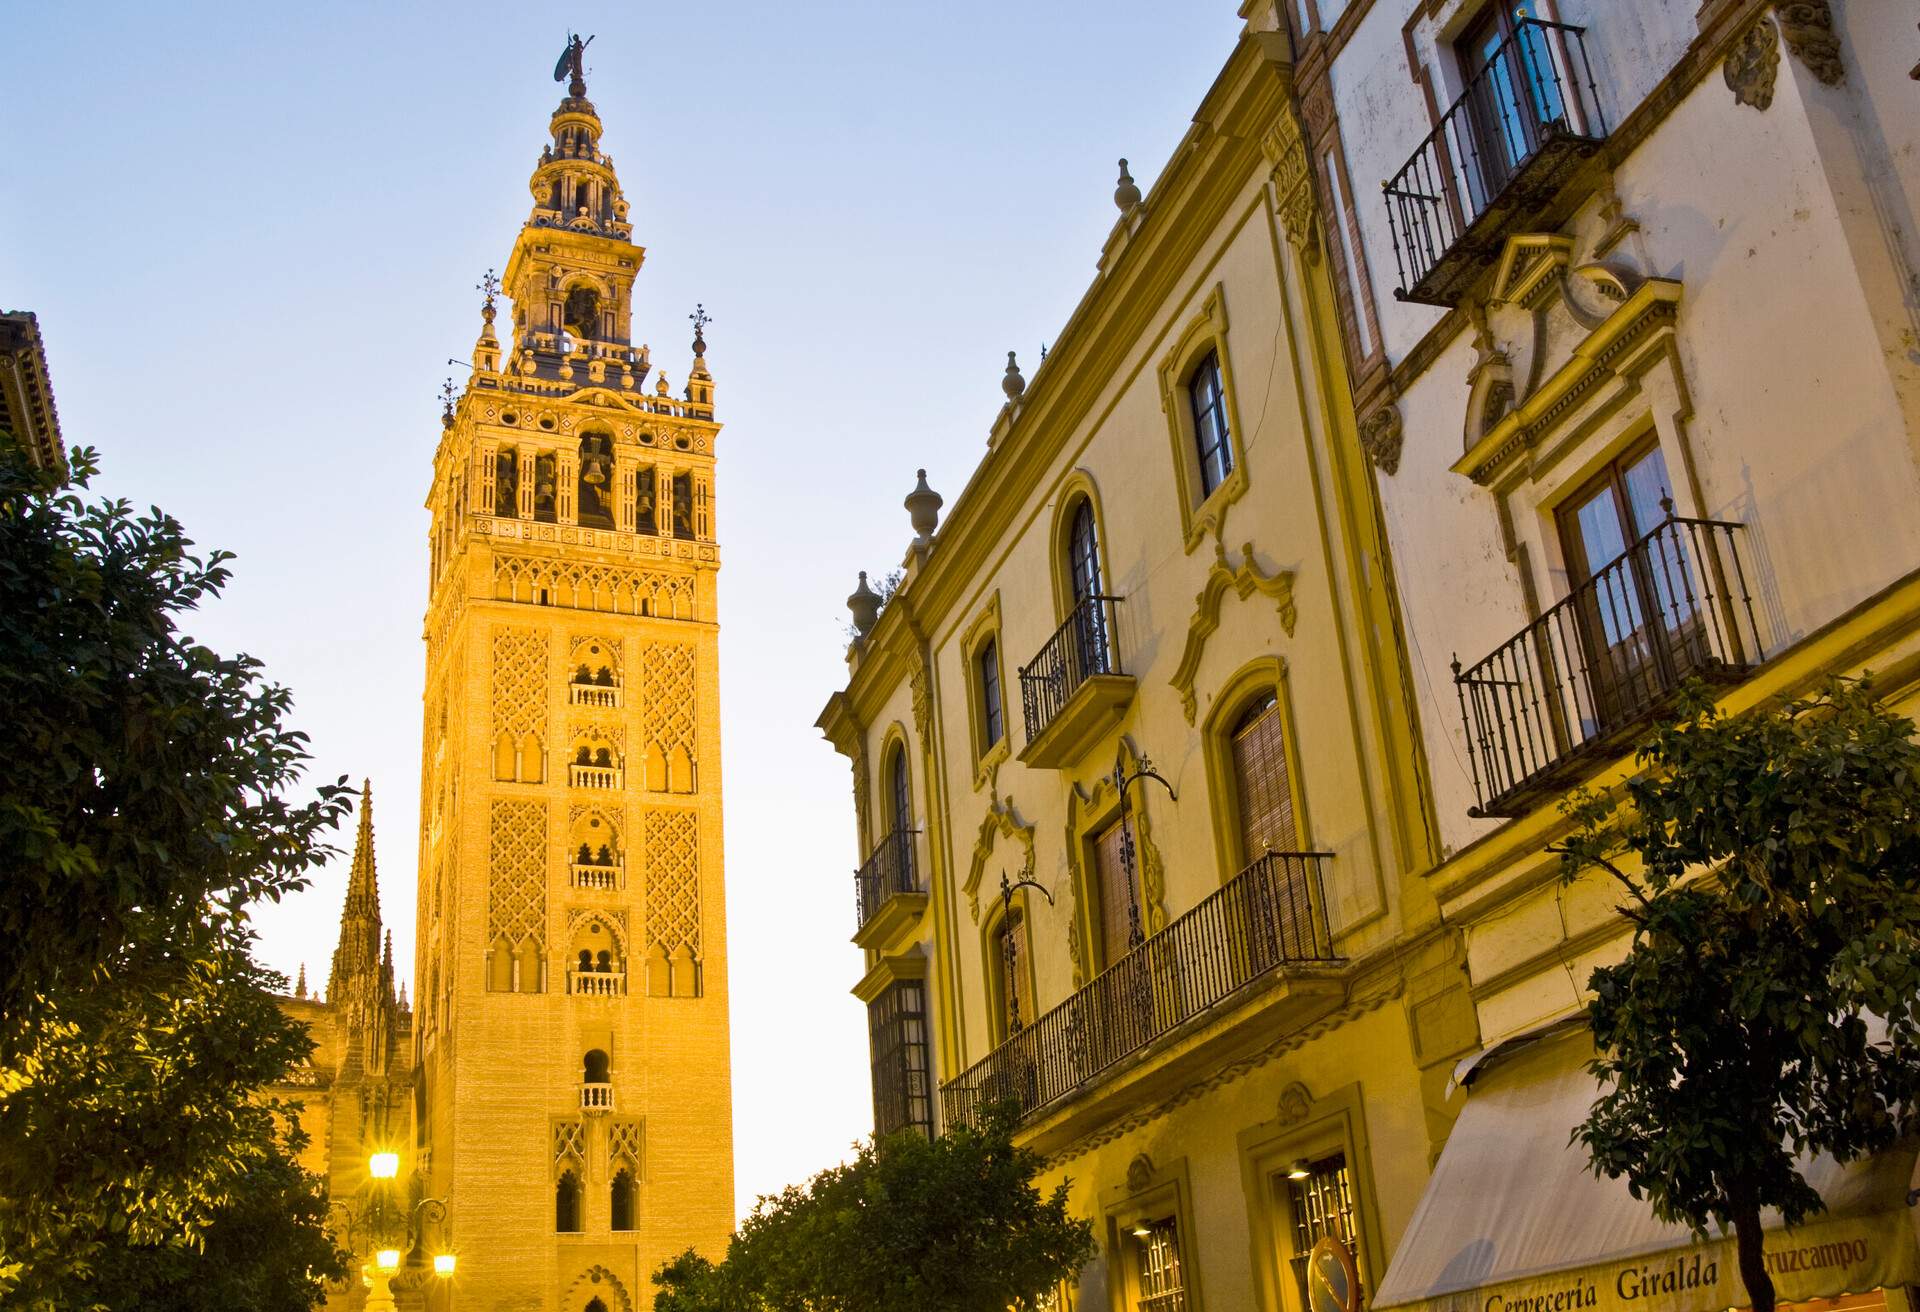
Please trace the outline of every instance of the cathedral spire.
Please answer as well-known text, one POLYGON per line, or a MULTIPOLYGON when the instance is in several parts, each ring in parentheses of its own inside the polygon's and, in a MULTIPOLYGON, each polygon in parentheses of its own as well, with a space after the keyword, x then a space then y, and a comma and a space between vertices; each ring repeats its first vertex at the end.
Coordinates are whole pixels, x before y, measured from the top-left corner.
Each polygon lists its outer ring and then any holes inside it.
POLYGON ((328 985, 328 1000, 337 1005, 358 991, 352 986, 379 969, 381 925, 373 837, 371 783, 364 781, 358 829, 340 931, 328 985))

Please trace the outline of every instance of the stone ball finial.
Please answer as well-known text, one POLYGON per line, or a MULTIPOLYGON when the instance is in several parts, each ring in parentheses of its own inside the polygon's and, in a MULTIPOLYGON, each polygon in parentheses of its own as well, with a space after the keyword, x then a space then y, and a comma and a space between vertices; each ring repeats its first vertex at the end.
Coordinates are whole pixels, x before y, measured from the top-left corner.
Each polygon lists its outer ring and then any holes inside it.
POLYGON ((944 503, 943 497, 931 488, 927 482, 925 469, 918 469, 916 485, 904 500, 903 504, 910 514, 911 523, 917 535, 916 541, 920 546, 929 543, 937 527, 939 511, 944 503))
POLYGON ((1010 401, 1016 401, 1023 395, 1026 385, 1026 381, 1021 373, 1016 360, 1016 351, 1008 350, 1008 361, 1002 383, 1003 390, 1010 401))
POLYGON ((880 596, 868 587, 868 577, 866 571, 859 571, 857 589, 846 599, 846 604, 852 615, 856 631, 862 639, 869 633, 876 621, 880 606, 880 596))
POLYGON ((1142 194, 1128 171, 1128 161, 1122 157, 1119 161, 1119 173, 1118 184, 1113 194, 1116 205, 1123 214, 1142 202, 1142 194))

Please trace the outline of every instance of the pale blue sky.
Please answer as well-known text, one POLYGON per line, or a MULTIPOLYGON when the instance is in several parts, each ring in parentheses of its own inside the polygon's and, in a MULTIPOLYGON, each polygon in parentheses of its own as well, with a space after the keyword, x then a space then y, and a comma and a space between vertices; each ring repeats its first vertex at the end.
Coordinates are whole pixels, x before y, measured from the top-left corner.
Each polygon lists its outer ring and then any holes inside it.
MULTIPOLYGON (((872 1123, 853 925, 851 773, 811 724, 844 675, 844 600, 858 570, 896 566, 911 534, 902 504, 918 465, 951 501, 982 452, 1009 347, 1031 368, 1084 292, 1111 221, 1116 158, 1151 185, 1239 31, 1234 0, 1037 0, 940 6, 857 3, 593 6, 40 4, 0 1, 0 76, 12 123, 0 199, 0 306, 39 312, 67 441, 102 448, 106 491, 166 507, 203 543, 239 553, 229 596, 192 627, 218 647, 251 651, 296 692, 296 722, 313 736, 316 778, 373 776, 384 913, 411 978, 428 479, 447 357, 466 358, 478 327, 476 280, 503 262, 531 201, 525 186, 561 89, 548 79, 571 22, 593 34, 588 80, 648 258, 636 290, 636 331, 677 386, 686 372, 689 310, 704 300, 723 434, 718 478, 727 862, 732 969, 737 1184, 742 1205, 838 1158, 872 1123)), ((342 861, 296 901, 261 914, 266 959, 324 981, 346 877, 342 861)))

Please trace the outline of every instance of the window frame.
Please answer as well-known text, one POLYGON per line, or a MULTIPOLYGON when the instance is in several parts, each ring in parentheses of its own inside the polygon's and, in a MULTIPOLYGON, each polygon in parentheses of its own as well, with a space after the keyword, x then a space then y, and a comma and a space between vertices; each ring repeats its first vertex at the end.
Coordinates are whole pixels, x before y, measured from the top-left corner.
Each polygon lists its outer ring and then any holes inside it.
POLYGON ((1247 435, 1240 417, 1228 339, 1228 319, 1224 283, 1216 283, 1159 362, 1161 407, 1168 425, 1185 552, 1191 554, 1209 534, 1223 534, 1228 509, 1247 489, 1247 435), (1232 462, 1218 485, 1208 490, 1202 469, 1193 385, 1195 374, 1210 354, 1217 361, 1222 413, 1232 462))
POLYGON ((967 625, 958 642, 968 713, 970 754, 973 764, 973 788, 976 793, 990 783, 999 764, 1008 758, 1012 749, 1004 645, 1001 628, 999 592, 996 588, 982 608, 967 625), (994 669, 999 689, 1001 732, 995 740, 988 741, 982 681, 981 655, 988 642, 993 645, 994 669))
POLYGON ((870 1065, 872 1084, 875 1135, 881 1136, 909 1129, 919 1129, 931 1139, 935 1129, 935 1078, 926 983, 924 979, 894 979, 867 1004, 870 1065), (896 1056, 907 1059, 916 1046, 920 1051, 923 1088, 917 1095, 912 1089, 914 1070, 910 1060, 903 1061, 898 1070, 889 1072, 886 1065, 896 1056), (897 1124, 888 1117, 883 1125, 883 1096, 900 1104, 885 1110, 903 1112, 897 1124), (905 1006, 905 996, 910 993, 915 997, 914 1007, 905 1006), (910 1030, 914 1021, 919 1026, 917 1039, 910 1030), (916 1116, 919 1104, 924 1104, 924 1118, 916 1116), (888 1084, 882 1073, 894 1076, 895 1084, 888 1084), (883 1050, 882 1038, 890 1040, 883 1050))
POLYGON ((1292 804, 1296 850, 1307 853, 1315 850, 1303 772, 1297 719, 1293 714, 1288 663, 1280 656, 1259 657, 1237 670, 1219 689, 1201 726, 1209 801, 1221 885, 1243 872, 1255 857, 1242 857, 1242 819, 1239 813, 1238 778, 1232 755, 1232 737, 1253 698, 1271 695, 1278 715, 1292 804))
MULTIPOLYGON (((981 943, 984 988, 991 1046, 998 1047, 1010 1039, 1006 990, 1006 973, 1000 938, 1001 930, 1008 913, 996 893, 989 908, 983 908, 981 943)), ((1022 937, 1015 971, 1023 1030, 1031 1027, 1040 1013, 1036 997, 1033 926, 1027 890, 1015 891, 1011 900, 1011 913, 1022 937)))
POLYGON ((1161 1167, 1142 1152, 1129 1165, 1124 1182, 1108 1187, 1101 1198, 1106 1235, 1105 1251, 1109 1254, 1108 1281, 1117 1306, 1127 1312, 1138 1312, 1142 1307, 1142 1245, 1133 1231, 1139 1224, 1172 1223, 1181 1262, 1183 1312, 1203 1312, 1202 1264, 1199 1255, 1201 1235, 1196 1225, 1189 1167, 1184 1156, 1161 1167))

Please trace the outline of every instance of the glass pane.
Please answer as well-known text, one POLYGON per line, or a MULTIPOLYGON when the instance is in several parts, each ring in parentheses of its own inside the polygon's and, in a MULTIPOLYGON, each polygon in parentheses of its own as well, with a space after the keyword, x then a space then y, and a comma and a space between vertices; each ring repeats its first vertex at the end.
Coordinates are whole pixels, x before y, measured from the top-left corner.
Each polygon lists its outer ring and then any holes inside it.
POLYGON ((1633 535, 1636 539, 1650 532, 1668 516, 1661 503, 1670 497, 1670 482, 1662 451, 1656 445, 1624 468, 1622 476, 1627 492, 1627 509, 1633 535))
POLYGON ((1570 513, 1578 533, 1578 544, 1568 544, 1580 551, 1580 558, 1568 560, 1569 572, 1577 579, 1589 578, 1624 552, 1628 544, 1615 490, 1610 482, 1597 489, 1585 502, 1576 504, 1570 513))

